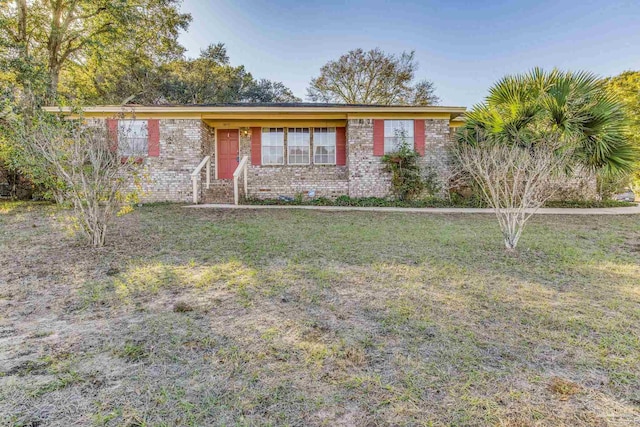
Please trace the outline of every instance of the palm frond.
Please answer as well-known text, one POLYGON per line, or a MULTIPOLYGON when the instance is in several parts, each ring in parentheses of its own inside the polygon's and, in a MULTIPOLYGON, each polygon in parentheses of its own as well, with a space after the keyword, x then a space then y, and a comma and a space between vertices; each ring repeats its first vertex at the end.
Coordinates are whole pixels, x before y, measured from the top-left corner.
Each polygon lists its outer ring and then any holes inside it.
POLYGON ((608 173, 620 173, 630 171, 640 158, 640 154, 633 148, 625 122, 625 114, 620 102, 605 90, 604 82, 594 74, 586 71, 567 72, 556 69, 546 72, 540 68, 535 68, 525 74, 509 75, 499 80, 490 90, 485 102, 476 106, 468 113, 464 131, 467 141, 477 141, 481 135, 489 135, 496 139, 517 144, 550 135, 575 149, 575 165, 594 171, 602 171, 608 173))

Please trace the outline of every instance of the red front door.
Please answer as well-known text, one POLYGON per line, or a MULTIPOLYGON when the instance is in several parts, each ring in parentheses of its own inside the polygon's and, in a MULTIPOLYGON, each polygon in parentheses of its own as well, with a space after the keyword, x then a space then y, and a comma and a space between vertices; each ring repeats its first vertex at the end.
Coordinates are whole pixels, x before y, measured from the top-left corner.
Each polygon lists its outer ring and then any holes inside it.
POLYGON ((233 179, 233 174, 239 163, 239 133, 238 129, 221 129, 217 131, 217 151, 218 179, 233 179))

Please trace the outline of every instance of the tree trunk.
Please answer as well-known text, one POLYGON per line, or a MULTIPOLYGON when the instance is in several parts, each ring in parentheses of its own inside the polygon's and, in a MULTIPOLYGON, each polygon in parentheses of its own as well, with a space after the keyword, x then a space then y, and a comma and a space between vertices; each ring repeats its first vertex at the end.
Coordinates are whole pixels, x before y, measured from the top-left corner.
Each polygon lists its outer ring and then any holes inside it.
POLYGON ((62 30, 61 26, 62 22, 62 13, 65 6, 62 2, 51 2, 51 16, 50 29, 47 42, 48 66, 49 79, 48 96, 50 102, 54 101, 57 95, 57 91, 60 71, 61 67, 60 52, 62 41, 62 30))
POLYGON ((60 72, 59 67, 54 65, 53 68, 50 64, 49 73, 49 78, 48 97, 48 101, 54 102, 57 96, 57 92, 60 72))
POLYGON ((507 236, 509 237, 505 237, 504 241, 507 251, 515 251, 517 244, 518 240, 517 238, 512 236, 507 236))
POLYGON ((16 4, 18 11, 18 41, 21 45, 21 49, 23 54, 27 57, 29 50, 27 35, 27 0, 16 0, 16 4))
POLYGON ((96 248, 103 247, 106 241, 107 225, 98 221, 94 221, 94 228, 90 231, 91 236, 92 246, 96 248))

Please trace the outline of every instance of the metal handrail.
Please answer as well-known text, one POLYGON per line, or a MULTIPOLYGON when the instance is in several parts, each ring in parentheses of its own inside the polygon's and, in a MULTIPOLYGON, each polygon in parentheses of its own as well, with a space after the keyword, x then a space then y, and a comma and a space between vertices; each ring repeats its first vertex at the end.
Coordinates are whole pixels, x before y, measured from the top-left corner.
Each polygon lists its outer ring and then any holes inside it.
POLYGON ((191 174, 192 183, 193 187, 193 203, 196 204, 198 203, 198 178, 203 168, 206 166, 206 188, 208 189, 210 188, 211 174, 211 160, 210 156, 206 156, 195 169, 191 174))
POLYGON ((238 183, 238 179, 241 173, 243 173, 243 179, 244 193, 246 197, 247 191, 247 172, 248 156, 243 156, 236 169, 233 174, 234 196, 234 204, 237 205, 239 204, 239 196, 238 183))

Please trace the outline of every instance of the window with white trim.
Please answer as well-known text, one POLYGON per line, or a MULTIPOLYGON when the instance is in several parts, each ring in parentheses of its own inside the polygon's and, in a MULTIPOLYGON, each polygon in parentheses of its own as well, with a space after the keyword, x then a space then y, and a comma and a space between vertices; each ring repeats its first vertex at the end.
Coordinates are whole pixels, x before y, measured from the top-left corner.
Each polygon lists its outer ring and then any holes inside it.
POLYGON ((397 150, 399 147, 403 139, 412 149, 414 146, 414 120, 384 120, 384 153, 386 154, 397 150))
POLYGON ((284 164, 284 128, 262 128, 261 148, 262 152, 262 165, 280 165, 284 164))
POLYGON ((148 122, 145 120, 118 120, 118 150, 121 156, 132 157, 139 157, 148 154, 148 122))
POLYGON ((314 159, 314 164, 325 165, 332 165, 336 164, 336 128, 314 128, 313 133, 314 159))
POLYGON ((310 162, 310 128, 288 128, 287 135, 288 164, 303 165, 308 165, 310 162))

